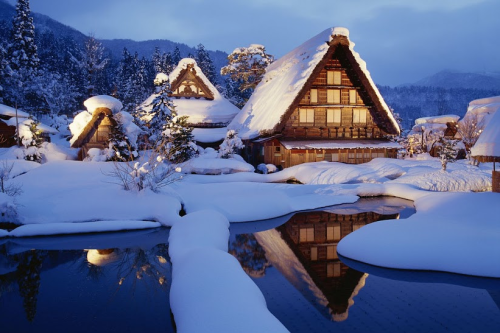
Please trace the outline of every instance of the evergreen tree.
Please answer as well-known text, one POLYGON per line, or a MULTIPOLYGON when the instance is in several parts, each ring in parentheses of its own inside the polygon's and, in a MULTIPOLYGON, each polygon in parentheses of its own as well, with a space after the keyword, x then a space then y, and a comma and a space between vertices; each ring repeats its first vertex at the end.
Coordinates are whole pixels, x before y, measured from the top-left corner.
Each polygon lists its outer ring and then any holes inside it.
POLYGON ((8 79, 12 74, 12 72, 8 63, 7 58, 7 53, 5 49, 1 44, 0 46, 0 103, 3 103, 3 98, 5 93, 4 91, 6 88, 6 84, 8 79))
POLYGON ((167 52, 163 54, 162 59, 163 72, 168 75, 170 74, 177 65, 179 63, 174 63, 172 55, 170 52, 167 52))
POLYGON ((18 0, 16 7, 16 14, 13 20, 13 26, 11 40, 8 50, 8 56, 12 73, 9 79, 11 81, 9 85, 10 89, 8 95, 11 102, 17 102, 24 108, 28 110, 36 106, 38 97, 38 86, 37 77, 40 60, 39 62, 37 47, 35 43, 35 30, 30 10, 29 0, 18 0))
POLYGON ((455 162, 456 160, 457 155, 458 151, 456 146, 458 142, 458 140, 449 139, 442 137, 441 137, 438 142, 440 146, 439 149, 440 155, 440 159, 442 166, 442 171, 446 171, 448 162, 455 162))
POLYGON ((41 138, 38 126, 40 122, 30 116, 29 119, 30 120, 28 124, 20 126, 20 133, 18 134, 24 147, 25 147, 24 154, 24 159, 30 161, 41 163, 42 158, 41 153, 39 150, 44 139, 41 138), (28 127, 27 129, 24 127, 28 127))
POLYGON ((71 59, 82 71, 83 77, 84 75, 85 87, 87 96, 94 96, 95 94, 96 83, 99 75, 104 69, 109 60, 108 58, 103 58, 104 47, 102 45, 94 36, 90 35, 85 43, 84 50, 80 51, 79 58, 73 55, 71 59))
POLYGON ((119 114, 116 117, 116 123, 111 128, 108 141, 109 145, 109 148, 113 150, 113 154, 107 159, 110 161, 115 161, 126 162, 134 160, 138 155, 138 153, 134 145, 131 144, 126 134, 120 119, 119 114))
POLYGON ((43 262, 43 258, 46 254, 44 251, 32 250, 23 253, 21 256, 21 260, 16 271, 17 275, 17 280, 20 294, 23 299, 23 306, 25 310, 28 322, 32 322, 34 319, 36 314, 37 298, 39 292, 41 267, 43 262))
POLYGON ((147 124, 150 143, 151 142, 155 143, 155 146, 159 144, 162 137, 162 133, 167 129, 167 124, 171 123, 176 114, 174 105, 171 99, 171 87, 167 76, 158 75, 154 82, 156 87, 157 95, 150 105, 152 108, 151 112, 147 116, 151 117, 147 124))
MULTIPOLYGON (((177 116, 168 124, 167 122, 168 134, 165 138, 167 145, 167 159, 173 163, 182 163, 193 157, 197 152, 197 147, 194 141, 194 137, 192 133, 193 128, 188 125, 188 116, 177 116)), ((175 108, 173 114, 176 114, 175 108)))
POLYGON ((182 58, 181 55, 180 50, 178 46, 176 46, 173 52, 172 57, 172 61, 175 67, 176 66, 177 66, 182 58))
POLYGON ((228 130, 228 131, 224 140, 221 144, 219 148, 219 152, 218 157, 226 159, 232 157, 233 154, 237 153, 238 150, 244 148, 244 145, 241 140, 238 136, 236 131, 234 130, 228 130))
POLYGON ((212 84, 217 85, 217 76, 214 64, 208 52, 202 44, 197 45, 197 50, 195 59, 197 64, 208 79, 212 84))
POLYGON ((161 73, 163 72, 162 59, 162 55, 161 55, 159 47, 155 47, 152 57, 153 66, 156 73, 161 73))
POLYGON ((255 44, 253 44, 248 47, 236 48, 228 57, 228 65, 223 67, 220 74, 229 76, 232 81, 238 86, 240 92, 242 93, 241 98, 246 101, 262 78, 268 65, 274 61, 274 57, 266 53, 264 46, 255 44))

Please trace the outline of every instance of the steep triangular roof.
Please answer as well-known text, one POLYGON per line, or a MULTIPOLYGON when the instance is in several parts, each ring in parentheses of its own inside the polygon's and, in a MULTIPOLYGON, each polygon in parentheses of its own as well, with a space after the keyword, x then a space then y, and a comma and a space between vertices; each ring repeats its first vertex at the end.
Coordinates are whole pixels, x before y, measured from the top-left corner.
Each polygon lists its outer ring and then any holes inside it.
POLYGON ((105 117, 109 117, 110 122, 114 125, 116 125, 116 121, 113 118, 113 113, 110 108, 102 107, 97 107, 94 111, 90 120, 79 134, 71 139, 71 148, 78 148, 89 142, 89 141, 105 117))
POLYGON ((210 81, 209 81, 193 59, 187 58, 188 59, 183 59, 170 75, 171 90, 174 92, 180 87, 183 82, 190 81, 200 89, 203 93, 203 97, 207 99, 213 100, 214 96, 213 91, 206 85, 208 84, 213 86, 210 81))
POLYGON ((353 82, 361 87, 359 93, 366 105, 370 107, 371 114, 376 124, 386 132, 392 134, 399 134, 400 129, 392 113, 379 92, 366 68, 366 64, 353 49, 354 45, 349 39, 349 31, 345 28, 331 28, 324 31, 293 50, 269 66, 265 75, 240 113, 234 118, 229 127, 238 130, 242 138, 249 139, 259 136, 259 131, 271 131, 278 132, 282 129, 287 118, 293 111, 317 75, 331 56, 335 54, 341 57, 340 61, 349 64, 348 75, 353 82))
MULTIPOLYGON (((198 66, 195 60, 190 58, 185 58, 180 61, 178 65, 171 73, 168 77, 171 84, 171 90, 174 91, 187 75, 194 75, 201 89, 206 89, 207 96, 212 96, 212 99, 198 98, 200 99, 192 98, 187 99, 183 97, 175 98, 174 94, 173 102, 179 115, 182 116, 189 116, 188 122, 192 124, 207 123, 222 123, 226 124, 230 122, 239 111, 239 109, 222 96, 212 83, 211 83, 198 66)), ((157 94, 153 94, 140 105, 140 108, 148 112, 151 110, 151 104, 157 94)))

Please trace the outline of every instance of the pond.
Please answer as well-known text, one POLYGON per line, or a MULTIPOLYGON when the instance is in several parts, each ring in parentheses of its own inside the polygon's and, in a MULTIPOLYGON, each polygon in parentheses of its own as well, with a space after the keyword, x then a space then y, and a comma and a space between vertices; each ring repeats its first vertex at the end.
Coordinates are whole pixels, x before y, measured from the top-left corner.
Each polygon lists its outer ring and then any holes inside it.
MULTIPOLYGON (((270 220, 247 223, 232 224, 229 249, 266 297, 268 308, 291 332, 435 332, 445 331, 460 332, 500 332, 500 279, 485 279, 442 273, 389 270, 350 261, 337 255, 336 246, 341 238, 369 223, 384 219, 406 218, 415 212, 411 202, 395 198, 362 199, 356 203, 297 213, 270 220)), ((130 232, 69 236, 14 239, 0 239, 0 327, 3 332, 175 332, 175 324, 169 307, 169 292, 171 280, 171 264, 168 257, 168 228, 130 232)))

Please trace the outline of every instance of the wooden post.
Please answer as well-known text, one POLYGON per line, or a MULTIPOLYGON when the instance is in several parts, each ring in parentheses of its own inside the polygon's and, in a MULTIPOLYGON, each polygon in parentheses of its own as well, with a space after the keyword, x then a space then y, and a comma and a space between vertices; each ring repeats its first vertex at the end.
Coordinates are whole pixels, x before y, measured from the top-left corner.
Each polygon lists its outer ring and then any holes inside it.
POLYGON ((16 118, 16 125, 17 137, 16 135, 17 146, 20 147, 20 139, 19 126, 18 117, 18 113, 17 100, 15 104, 16 118))

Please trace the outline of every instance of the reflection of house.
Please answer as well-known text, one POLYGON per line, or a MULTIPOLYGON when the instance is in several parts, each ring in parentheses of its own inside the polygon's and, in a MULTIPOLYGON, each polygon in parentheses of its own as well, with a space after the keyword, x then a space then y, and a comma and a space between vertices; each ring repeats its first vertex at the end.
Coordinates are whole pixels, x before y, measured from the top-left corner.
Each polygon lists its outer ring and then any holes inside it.
MULTIPOLYGON (((190 58, 186 58, 181 60, 177 66, 168 77, 170 81, 173 100, 176 110, 180 116, 188 116, 188 122, 191 127, 194 127, 193 134, 197 143, 216 146, 223 140, 227 132, 227 125, 239 111, 239 109, 222 96, 211 82, 207 78, 198 66, 195 60, 190 58)), ((143 110, 150 111, 152 102, 157 94, 153 94, 147 100, 142 103, 141 107, 143 110)))
POLYGON ((306 162, 327 161, 336 161, 348 163, 364 163, 376 157, 395 157, 399 146, 384 139, 388 134, 392 135, 399 134, 400 130, 392 112, 386 104, 366 69, 365 63, 353 49, 353 43, 348 39, 349 32, 344 28, 328 29, 309 40, 269 66, 264 77, 243 109, 235 118, 229 127, 238 130, 243 139, 249 140, 247 154, 254 164, 263 162, 288 167, 306 162))
POLYGON ((390 207, 390 215, 383 215, 373 212, 363 212, 347 215, 343 215, 322 211, 304 212, 295 214, 287 223, 277 228, 280 238, 272 230, 256 234, 257 239, 266 251, 266 255, 272 265, 278 268, 294 286, 302 292, 321 312, 337 321, 346 320, 348 313, 348 309, 353 303, 353 298, 364 285, 366 274, 350 268, 342 263, 338 258, 336 249, 338 243, 343 237, 367 224, 380 220, 398 218, 400 213, 390 207), (294 276, 289 276, 293 266, 294 276), (272 253, 281 248, 281 253, 272 253), (290 255, 289 250, 293 252, 294 256, 290 255), (296 287, 301 283, 303 287, 296 287), (304 282, 296 282, 300 279, 304 282), (285 245, 279 243, 284 241, 285 245))

